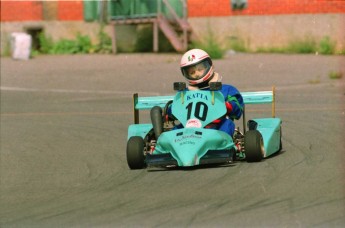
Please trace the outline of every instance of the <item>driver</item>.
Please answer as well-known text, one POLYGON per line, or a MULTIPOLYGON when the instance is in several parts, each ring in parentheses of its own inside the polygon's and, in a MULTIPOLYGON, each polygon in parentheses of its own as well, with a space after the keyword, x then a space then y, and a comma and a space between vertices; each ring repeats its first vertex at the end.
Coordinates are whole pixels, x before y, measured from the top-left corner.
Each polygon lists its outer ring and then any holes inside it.
MULTIPOLYGON (((193 49, 188 51, 182 56, 180 64, 181 70, 183 75, 187 81, 188 85, 188 90, 209 90, 209 82, 221 82, 222 78, 218 73, 214 71, 212 61, 208 53, 200 49, 193 49)), ((239 119, 242 115, 244 103, 243 104, 243 99, 239 91, 232 85, 222 84, 222 87, 220 91, 223 95, 225 99, 225 103, 227 110, 226 117, 213 121, 213 123, 208 126, 209 128, 216 129, 223 131, 227 133, 232 137, 234 134, 235 128, 234 119, 239 119)))

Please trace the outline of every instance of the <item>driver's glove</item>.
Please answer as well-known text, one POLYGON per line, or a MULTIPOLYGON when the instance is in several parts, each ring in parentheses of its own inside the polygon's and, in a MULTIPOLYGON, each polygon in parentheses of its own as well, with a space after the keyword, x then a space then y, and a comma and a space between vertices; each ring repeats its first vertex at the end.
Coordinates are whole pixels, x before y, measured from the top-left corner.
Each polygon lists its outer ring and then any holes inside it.
POLYGON ((233 111, 233 107, 231 103, 229 102, 225 102, 225 105, 227 110, 227 114, 229 114, 233 111))

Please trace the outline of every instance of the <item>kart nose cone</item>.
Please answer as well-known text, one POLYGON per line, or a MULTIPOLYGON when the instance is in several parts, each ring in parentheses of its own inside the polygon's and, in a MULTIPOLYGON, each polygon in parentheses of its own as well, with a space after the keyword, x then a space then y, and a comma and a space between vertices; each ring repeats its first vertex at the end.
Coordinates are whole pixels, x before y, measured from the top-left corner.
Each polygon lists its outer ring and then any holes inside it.
POLYGON ((233 143, 231 137, 227 134, 223 132, 217 130, 194 128, 183 128, 185 129, 176 130, 168 132, 163 133, 158 139, 154 154, 159 154, 170 153, 177 162, 179 166, 192 166, 200 164, 200 160, 208 151, 213 150, 228 150, 233 147, 233 143))

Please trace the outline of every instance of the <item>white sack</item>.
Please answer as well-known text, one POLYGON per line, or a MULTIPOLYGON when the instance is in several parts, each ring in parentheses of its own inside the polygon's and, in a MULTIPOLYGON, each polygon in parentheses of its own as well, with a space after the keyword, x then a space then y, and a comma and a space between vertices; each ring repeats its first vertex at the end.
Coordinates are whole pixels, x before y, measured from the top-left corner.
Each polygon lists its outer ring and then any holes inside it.
POLYGON ((27 60, 30 58, 31 48, 32 39, 30 35, 25 33, 12 33, 11 36, 11 42, 12 58, 14 59, 23 60, 27 60))

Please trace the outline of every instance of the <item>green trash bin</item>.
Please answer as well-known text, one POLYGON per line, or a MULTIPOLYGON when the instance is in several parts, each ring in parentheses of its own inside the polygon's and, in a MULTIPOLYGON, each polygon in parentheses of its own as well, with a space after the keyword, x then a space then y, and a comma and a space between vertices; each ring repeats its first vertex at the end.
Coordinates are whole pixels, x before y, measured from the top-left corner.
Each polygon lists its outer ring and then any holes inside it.
POLYGON ((131 18, 142 17, 146 15, 147 14, 147 10, 146 1, 148 0, 132 0, 132 4, 130 6, 130 16, 131 18))
POLYGON ((84 8, 83 11, 84 16, 84 20, 88 22, 91 22, 97 19, 98 9, 98 1, 96 0, 91 1, 89 0, 84 0, 83 3, 84 8))
POLYGON ((132 3, 133 5, 133 0, 111 0, 109 1, 108 2, 108 14, 112 19, 121 18, 126 18, 130 16, 130 11, 132 3))
POLYGON ((157 0, 146 0, 146 3, 148 14, 156 14, 157 12, 157 0))

